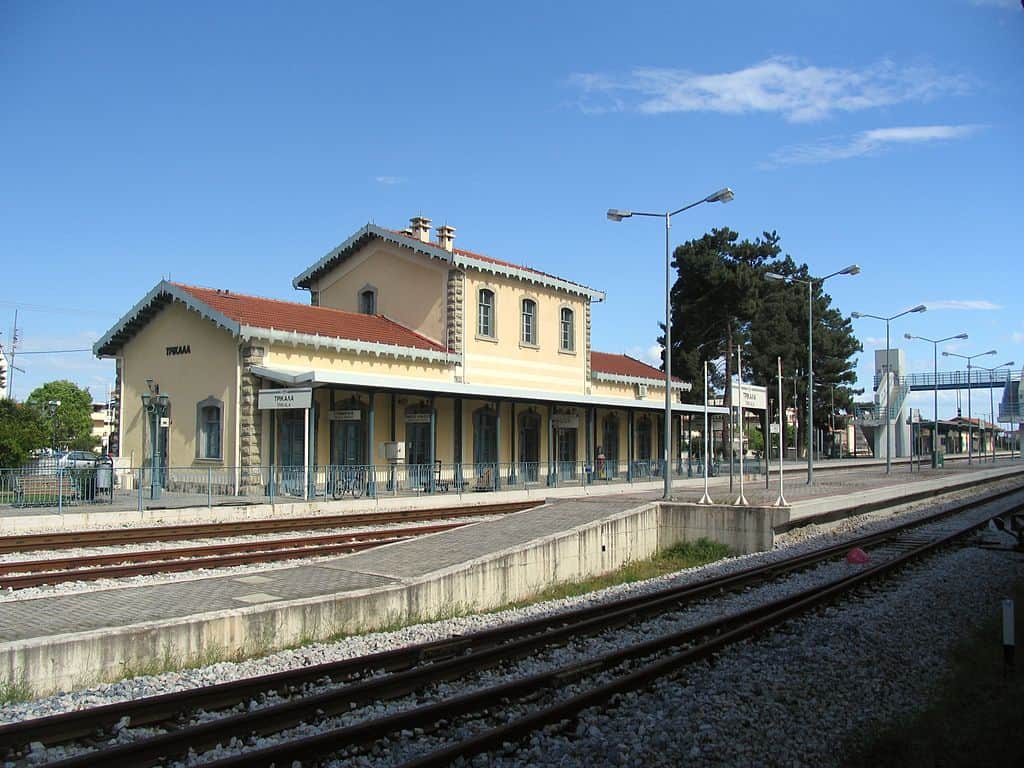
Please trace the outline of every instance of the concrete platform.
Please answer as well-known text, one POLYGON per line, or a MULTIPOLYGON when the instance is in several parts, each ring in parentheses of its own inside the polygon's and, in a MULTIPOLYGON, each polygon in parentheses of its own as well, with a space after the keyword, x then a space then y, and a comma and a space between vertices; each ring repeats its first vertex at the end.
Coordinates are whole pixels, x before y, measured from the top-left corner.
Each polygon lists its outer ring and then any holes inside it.
MULTIPOLYGON (((679 501, 662 503, 660 489, 613 486, 580 498, 550 499, 545 506, 477 524, 326 561, 241 575, 180 577, 166 584, 111 588, 66 595, 0 602, 0 678, 25 683, 38 694, 74 688, 120 677, 125 669, 170 662, 184 666, 196 659, 242 652, 256 654, 295 644, 467 611, 492 608, 529 597, 550 584, 607 572, 683 540, 708 536, 743 552, 771 548, 774 531, 796 520, 821 520, 910 496, 919 498, 993 477, 1024 474, 1024 465, 1018 462, 977 467, 880 474, 877 467, 850 467, 818 475, 810 488, 795 478, 785 491, 793 507, 779 510, 766 506, 777 497, 777 487, 743 483, 750 507, 695 505, 703 490, 703 479, 681 481, 674 492, 679 501)), ((732 497, 726 477, 712 485, 712 495, 721 501, 732 497)), ((451 504, 451 497, 437 497, 438 505, 451 504)))

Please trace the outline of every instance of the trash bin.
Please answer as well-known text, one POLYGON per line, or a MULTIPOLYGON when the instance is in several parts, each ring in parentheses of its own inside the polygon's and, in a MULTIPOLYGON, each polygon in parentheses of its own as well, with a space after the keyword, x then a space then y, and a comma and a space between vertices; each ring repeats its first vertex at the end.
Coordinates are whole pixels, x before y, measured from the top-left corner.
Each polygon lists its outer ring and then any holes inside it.
POLYGON ((113 479, 113 465, 111 461, 107 460, 101 460, 97 465, 95 475, 95 488, 98 493, 112 495, 113 479))

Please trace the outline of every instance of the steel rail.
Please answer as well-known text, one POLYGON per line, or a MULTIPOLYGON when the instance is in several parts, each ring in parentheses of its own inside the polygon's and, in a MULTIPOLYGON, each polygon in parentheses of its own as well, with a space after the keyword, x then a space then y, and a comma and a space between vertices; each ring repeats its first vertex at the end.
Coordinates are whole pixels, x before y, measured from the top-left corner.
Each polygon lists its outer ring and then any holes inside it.
MULTIPOLYGON (((684 666, 705 659, 735 643, 752 638, 853 591, 867 582, 887 575, 944 547, 986 525, 994 518, 1003 516, 1007 512, 1000 512, 928 542, 922 543, 889 559, 824 585, 815 586, 744 612, 705 625, 705 633, 711 637, 699 644, 644 666, 624 676, 466 740, 401 763, 399 768, 432 768, 448 765, 458 757, 467 758, 518 740, 543 727, 570 719, 585 709, 606 704, 615 696, 647 687, 657 679, 675 674, 684 666), (739 624, 729 628, 730 618, 739 624)), ((258 765, 263 758, 250 752, 241 756, 250 758, 248 765, 258 765)), ((223 760, 204 764, 220 768, 237 763, 223 760)), ((687 640, 681 637, 677 645, 683 645, 687 640)))
MULTIPOLYGON (((556 640, 601 632, 644 616, 662 612, 678 604, 820 562, 856 546, 868 546, 975 505, 1001 499, 1020 490, 1015 488, 992 493, 925 519, 914 521, 794 558, 747 569, 726 576, 582 609, 555 617, 538 618, 466 636, 258 678, 113 705, 0 727, 0 743, 9 749, 34 741, 57 743, 81 737, 109 727, 126 716, 137 726, 163 721, 200 706, 208 710, 234 705, 264 691, 286 692, 310 681, 349 679, 356 674, 405 670, 408 674, 362 681, 339 691, 268 707, 264 716, 274 731, 326 712, 347 711, 354 698, 365 701, 405 694, 433 680, 449 679, 475 664, 477 668, 527 654, 540 645, 554 645, 556 640), (433 662, 427 669, 410 669, 413 665, 426 660, 433 662), (437 660, 459 656, 454 664, 440 665, 437 660), (336 711, 337 701, 342 702, 342 709, 336 711), (512 638, 523 638, 517 646, 512 638)), ((173 753, 173 739, 185 737, 189 747, 213 738, 213 743, 262 730, 252 715, 230 716, 202 725, 203 731, 187 730, 175 735, 158 736, 116 752, 117 761, 127 764, 146 764, 144 755, 173 753)))
POLYGON ((540 727, 557 723, 589 707, 607 702, 612 696, 647 686, 657 678, 677 672, 682 665, 706 658, 731 644, 757 635, 864 583, 869 579, 886 573, 988 523, 985 519, 862 571, 728 616, 560 667, 438 702, 413 708, 349 726, 343 726, 205 763, 206 768, 235 768, 239 766, 279 765, 316 760, 350 746, 362 746, 399 731, 432 727, 436 722, 486 711, 507 701, 533 697, 577 680, 678 647, 698 644, 648 664, 615 680, 471 739, 404 763, 403 768, 449 765, 454 758, 470 756, 519 738, 540 727))
POLYGON ((483 516, 516 512, 544 505, 544 499, 519 502, 438 508, 392 512, 357 513, 296 518, 282 518, 248 521, 209 523, 127 529, 110 529, 86 531, 13 535, 0 537, 0 554, 89 546, 107 546, 158 541, 167 541, 331 528, 357 527, 428 520, 483 516))
POLYGON ((365 547, 357 547, 350 549, 326 549, 331 545, 354 545, 360 542, 372 542, 377 545, 399 539, 411 538, 466 526, 466 521, 443 524, 343 533, 312 537, 240 542, 194 547, 152 550, 36 560, 28 560, 0 563, 0 588, 18 589, 24 586, 34 586, 30 577, 50 572, 58 572, 56 581, 52 579, 41 583, 91 579, 90 574, 99 573, 95 578, 119 575, 117 571, 101 570, 100 566, 135 566, 140 568, 139 573, 124 572, 130 575, 161 572, 161 562, 188 559, 198 561, 196 567, 218 567, 216 557, 224 557, 224 565, 255 563, 284 559, 316 556, 335 552, 356 551, 365 547), (238 553, 240 558, 245 554, 251 555, 252 559, 229 560, 227 556, 238 553))

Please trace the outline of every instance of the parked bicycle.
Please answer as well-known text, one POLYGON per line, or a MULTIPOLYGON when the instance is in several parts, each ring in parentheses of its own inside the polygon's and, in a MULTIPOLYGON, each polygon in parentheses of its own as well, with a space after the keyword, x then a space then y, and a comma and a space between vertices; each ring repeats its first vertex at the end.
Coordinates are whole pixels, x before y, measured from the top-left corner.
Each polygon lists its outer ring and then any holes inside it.
POLYGON ((332 475, 331 490, 332 496, 335 500, 340 499, 349 494, 354 498, 361 498, 366 489, 366 479, 367 475, 365 467, 343 466, 332 468, 332 475))

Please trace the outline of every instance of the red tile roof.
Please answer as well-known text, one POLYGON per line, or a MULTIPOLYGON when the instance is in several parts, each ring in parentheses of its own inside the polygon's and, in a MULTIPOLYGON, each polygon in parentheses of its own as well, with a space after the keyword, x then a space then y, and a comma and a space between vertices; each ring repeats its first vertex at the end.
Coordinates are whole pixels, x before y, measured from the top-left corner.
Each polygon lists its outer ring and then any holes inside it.
POLYGON ((177 287, 230 319, 249 326, 382 344, 445 352, 445 347, 381 315, 367 315, 334 309, 247 295, 216 289, 172 283, 177 287))
POLYGON ((656 368, 624 354, 615 354, 591 351, 591 367, 593 371, 615 375, 652 379, 664 379, 664 372, 656 368))
MULTIPOLYGON (((471 259, 493 264, 498 266, 520 270, 527 272, 589 290, 586 286, 527 266, 501 260, 482 254, 459 248, 453 248, 454 253, 458 254, 471 259)), ((392 230, 395 234, 408 239, 415 243, 431 245, 441 247, 435 242, 423 243, 418 238, 400 230, 392 230)))

